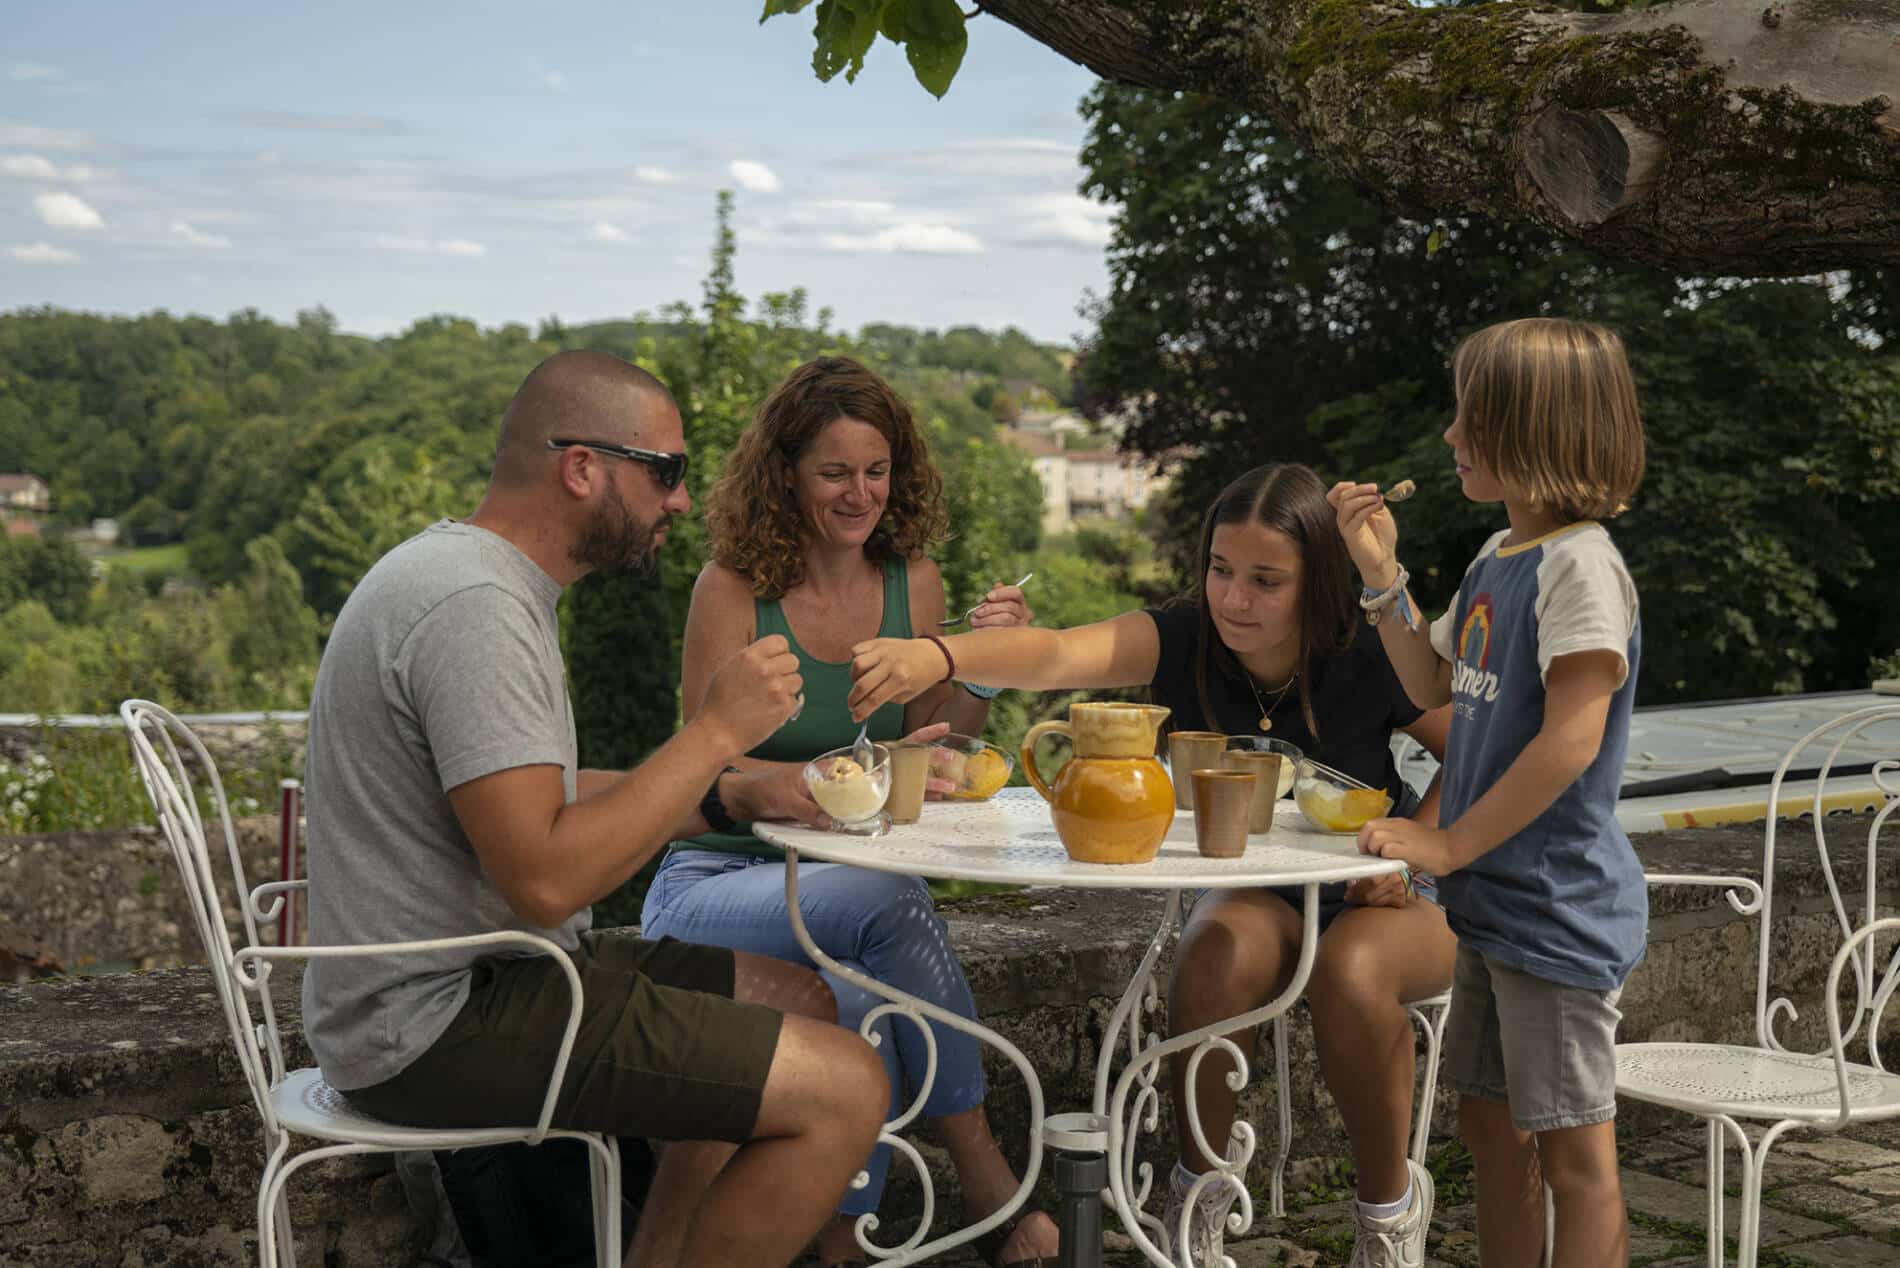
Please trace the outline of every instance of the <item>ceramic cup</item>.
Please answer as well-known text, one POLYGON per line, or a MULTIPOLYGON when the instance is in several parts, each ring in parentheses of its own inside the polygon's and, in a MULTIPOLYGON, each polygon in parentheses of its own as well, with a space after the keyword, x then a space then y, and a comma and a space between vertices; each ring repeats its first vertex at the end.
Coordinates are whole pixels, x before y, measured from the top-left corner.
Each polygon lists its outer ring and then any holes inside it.
POLYGON ((1180 810, 1193 810, 1190 772, 1200 769, 1219 769, 1222 765, 1222 755, 1228 739, 1224 734, 1204 731, 1176 731, 1169 733, 1169 771, 1174 787, 1176 808, 1180 810))
POLYGON ((922 744, 895 744, 891 746, 892 782, 885 809, 894 824, 905 824, 918 822, 925 799, 930 760, 930 746, 922 744))
POLYGON ((1201 856, 1217 858, 1240 857, 1246 850, 1250 809, 1255 793, 1256 778, 1253 773, 1222 768, 1198 768, 1190 772, 1197 847, 1201 856))
POLYGON ((1250 771, 1256 775, 1255 794, 1249 817, 1249 832, 1258 834, 1268 831, 1272 825, 1276 803, 1283 793, 1291 790, 1297 764, 1303 755, 1298 747, 1286 742, 1264 737, 1235 736, 1229 739, 1222 763, 1229 769, 1250 771))

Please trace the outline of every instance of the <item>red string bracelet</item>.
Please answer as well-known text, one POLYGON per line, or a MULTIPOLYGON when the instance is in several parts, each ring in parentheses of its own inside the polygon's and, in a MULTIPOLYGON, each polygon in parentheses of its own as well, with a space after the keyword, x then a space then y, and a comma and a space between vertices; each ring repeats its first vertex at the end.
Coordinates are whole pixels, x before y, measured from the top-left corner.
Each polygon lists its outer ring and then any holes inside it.
POLYGON ((952 654, 942 639, 935 635, 926 633, 921 636, 936 645, 946 659, 947 669, 944 677, 938 682, 949 682, 955 677, 955 663, 952 654))

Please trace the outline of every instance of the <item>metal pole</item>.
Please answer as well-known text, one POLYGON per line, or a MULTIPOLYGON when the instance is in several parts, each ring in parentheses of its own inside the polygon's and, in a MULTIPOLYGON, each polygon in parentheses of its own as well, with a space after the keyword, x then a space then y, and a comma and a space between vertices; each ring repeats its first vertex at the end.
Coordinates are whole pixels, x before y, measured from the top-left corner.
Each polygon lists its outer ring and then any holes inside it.
POLYGON ((1044 1123, 1043 1139, 1053 1153, 1052 1173, 1057 1195, 1060 1244, 1057 1260, 1058 1268, 1103 1268, 1103 1193, 1109 1182, 1107 1118, 1086 1112, 1050 1116, 1044 1123))
MULTIPOLYGON (((280 783, 280 831, 279 835, 280 881, 295 880, 297 867, 298 821, 300 810, 300 782, 293 779, 282 779, 280 783)), ((295 907, 295 895, 283 894, 283 905, 277 917, 277 946, 289 946, 295 929, 293 914, 295 907)))

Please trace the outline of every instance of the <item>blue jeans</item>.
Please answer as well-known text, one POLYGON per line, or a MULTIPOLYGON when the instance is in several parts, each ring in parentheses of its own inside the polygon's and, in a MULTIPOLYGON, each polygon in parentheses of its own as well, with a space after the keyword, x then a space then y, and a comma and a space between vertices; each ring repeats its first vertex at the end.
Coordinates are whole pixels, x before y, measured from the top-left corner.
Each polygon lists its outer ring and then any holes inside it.
MULTIPOLYGON (((972 994, 923 880, 829 863, 801 863, 797 885, 801 914, 814 943, 840 964, 970 1020, 977 1016, 972 994)), ((642 914, 642 936, 718 945, 814 967, 793 936, 785 901, 785 865, 781 861, 677 847, 669 852, 648 892, 642 914)), ((932 1024, 938 1059, 937 1076, 922 1114, 940 1117, 981 1106, 986 1092, 979 1043, 968 1035, 932 1024)), ((926 1042, 914 1022, 886 1015, 872 1026, 891 1083, 891 1118, 913 1099, 927 1065, 926 1042)), ((849 1216, 876 1210, 888 1168, 889 1148, 880 1144, 867 1164, 871 1182, 862 1190, 847 1189, 838 1209, 849 1216)), ((839 1024, 857 1031, 866 1013, 887 1001, 827 973, 821 973, 837 999, 839 1024)))

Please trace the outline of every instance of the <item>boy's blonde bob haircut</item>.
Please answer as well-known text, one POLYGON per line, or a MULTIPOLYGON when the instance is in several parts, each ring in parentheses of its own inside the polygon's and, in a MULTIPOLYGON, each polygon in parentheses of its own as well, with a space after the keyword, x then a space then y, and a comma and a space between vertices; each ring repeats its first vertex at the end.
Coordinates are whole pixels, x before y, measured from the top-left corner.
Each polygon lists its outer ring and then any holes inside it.
POLYGON ((1470 454, 1505 486, 1567 522, 1612 517, 1627 509, 1645 473, 1645 440, 1634 384, 1621 339, 1605 326, 1562 319, 1530 318, 1496 324, 1471 334, 1458 345, 1452 364, 1459 413, 1470 454))

